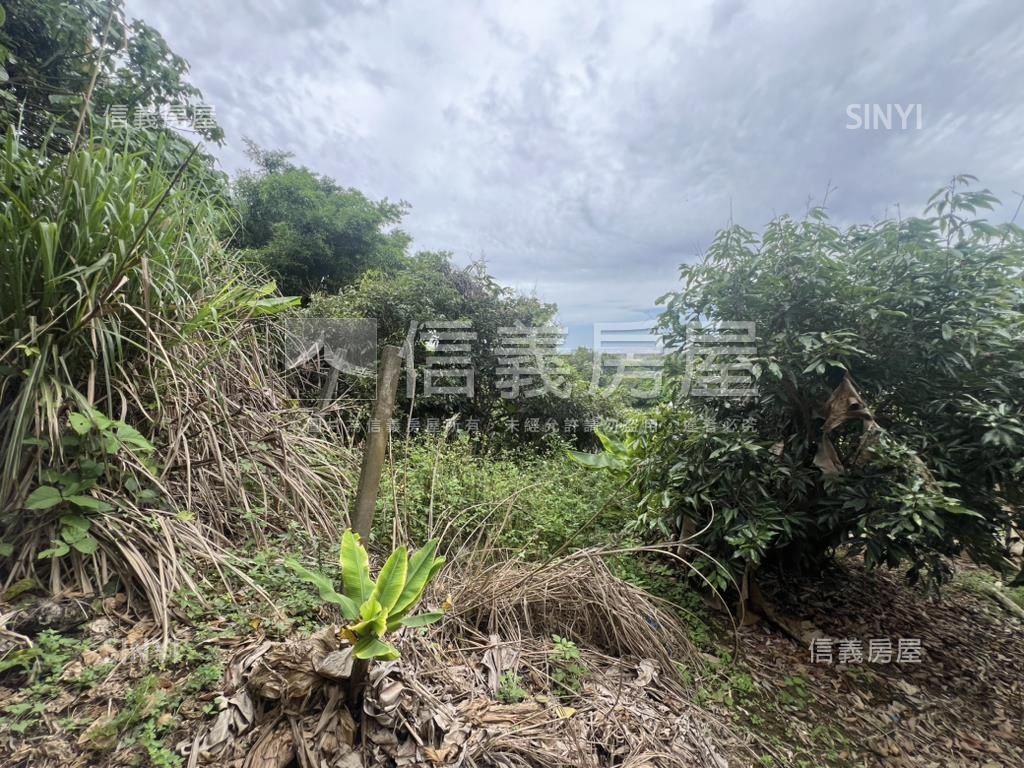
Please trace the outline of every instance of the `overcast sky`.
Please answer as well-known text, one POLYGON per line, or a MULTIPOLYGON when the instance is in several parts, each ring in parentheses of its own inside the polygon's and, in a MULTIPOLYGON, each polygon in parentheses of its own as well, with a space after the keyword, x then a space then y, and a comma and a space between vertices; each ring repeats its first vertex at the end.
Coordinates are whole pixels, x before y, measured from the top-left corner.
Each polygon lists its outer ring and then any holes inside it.
POLYGON ((800 214, 831 185, 830 210, 839 222, 876 219, 899 202, 903 212, 918 212, 928 195, 955 173, 972 173, 1006 202, 1004 219, 1013 213, 1015 191, 1024 193, 1024 2, 1020 0, 760 0, 698 0, 661 3, 644 0, 366 2, 315 0, 128 0, 129 13, 153 24, 192 65, 192 76, 229 136, 218 156, 229 173, 245 167, 242 136, 268 148, 291 150, 299 162, 375 197, 407 200, 413 208, 405 224, 418 249, 451 249, 461 262, 484 255, 498 279, 560 305, 562 321, 576 328, 594 321, 634 320, 651 315, 655 298, 675 286, 677 264, 693 258, 729 218, 754 229, 781 212, 800 214), (922 105, 909 114, 904 130, 894 109, 892 130, 851 130, 850 104, 922 105))

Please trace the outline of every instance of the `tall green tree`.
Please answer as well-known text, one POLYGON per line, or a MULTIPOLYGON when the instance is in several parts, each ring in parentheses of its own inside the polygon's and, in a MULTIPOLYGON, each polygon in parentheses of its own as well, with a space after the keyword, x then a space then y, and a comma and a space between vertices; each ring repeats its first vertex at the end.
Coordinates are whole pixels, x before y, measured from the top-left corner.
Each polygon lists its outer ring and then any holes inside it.
MULTIPOLYGON (((543 387, 541 378, 534 376, 515 394, 508 385, 509 362, 502 363, 504 340, 502 329, 518 327, 538 329, 554 324, 557 307, 499 284, 480 261, 463 268, 453 265, 450 252, 421 252, 392 268, 367 270, 358 280, 335 295, 316 294, 307 310, 312 317, 377 319, 379 341, 411 347, 411 365, 420 377, 416 387, 414 417, 444 420, 457 414, 463 425, 475 419, 481 431, 509 438, 513 442, 538 440, 556 425, 560 434, 586 442, 593 439, 593 421, 616 410, 609 398, 590 392, 590 380, 557 354, 542 357, 550 387, 543 387), (421 372, 432 354, 430 324, 437 321, 460 321, 466 323, 465 332, 474 334, 468 355, 473 372, 472 394, 425 394, 421 372), (526 431, 526 420, 537 422, 538 431, 526 431)), ((439 387, 465 387, 465 377, 446 377, 436 372, 439 387)), ((399 412, 408 411, 407 387, 401 387, 399 412)))
POLYGON ((256 170, 240 174, 235 185, 240 207, 241 222, 231 242, 235 247, 251 249, 257 259, 276 275, 282 292, 307 296, 318 291, 332 293, 353 282, 366 270, 372 268, 388 269, 399 265, 405 257, 410 238, 398 226, 408 207, 404 202, 372 201, 356 189, 341 187, 332 179, 292 163, 288 153, 263 150, 251 142, 246 142, 256 170))

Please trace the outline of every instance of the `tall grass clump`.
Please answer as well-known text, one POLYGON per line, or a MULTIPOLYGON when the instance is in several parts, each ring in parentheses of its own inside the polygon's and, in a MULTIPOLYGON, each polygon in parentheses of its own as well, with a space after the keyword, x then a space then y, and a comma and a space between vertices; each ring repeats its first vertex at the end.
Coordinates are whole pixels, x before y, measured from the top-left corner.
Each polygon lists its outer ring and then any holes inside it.
POLYGON ((9 132, 0 155, 0 541, 0 577, 8 582, 27 577, 89 594, 109 587, 115 576, 141 590, 158 615, 165 618, 169 595, 189 577, 188 556, 219 557, 229 540, 299 523, 313 532, 335 535, 334 513, 347 485, 347 457, 301 431, 273 363, 279 332, 268 318, 293 304, 274 295, 274 285, 255 279, 216 239, 226 209, 202 187, 200 192, 182 166, 167 162, 163 141, 143 153, 109 138, 87 141, 68 155, 54 156, 25 147, 9 132))

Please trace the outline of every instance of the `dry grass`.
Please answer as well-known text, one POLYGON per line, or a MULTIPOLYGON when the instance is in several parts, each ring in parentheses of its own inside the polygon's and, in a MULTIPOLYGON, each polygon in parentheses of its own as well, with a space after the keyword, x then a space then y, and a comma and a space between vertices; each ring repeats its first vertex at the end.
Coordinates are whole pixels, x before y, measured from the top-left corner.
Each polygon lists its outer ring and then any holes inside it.
POLYGON ((596 552, 582 551, 539 567, 530 566, 518 561, 505 561, 461 571, 451 568, 439 589, 450 589, 454 606, 444 626, 464 637, 473 633, 484 639, 493 634, 514 642, 529 638, 548 638, 553 634, 564 636, 584 646, 616 658, 655 660, 682 694, 685 687, 676 671, 675 663, 698 664, 698 654, 687 639, 686 631, 675 616, 667 611, 643 590, 614 576, 596 552))
POLYGON ((189 344, 176 357, 189 375, 181 375, 179 367, 169 372, 161 387, 165 391, 154 421, 165 427, 165 463, 160 479, 181 509, 187 510, 218 534, 233 539, 246 536, 262 546, 267 532, 283 532, 296 525, 306 532, 335 542, 347 524, 347 500, 358 459, 350 452, 308 430, 309 410, 297 407, 274 363, 280 332, 274 325, 251 327, 229 342, 211 337, 205 344, 189 344))
POLYGON ((95 595, 117 575, 134 603, 141 599, 166 631, 169 624, 169 606, 176 589, 194 586, 191 572, 214 578, 231 567, 228 553, 238 542, 249 540, 263 545, 267 534, 298 529, 313 540, 334 541, 347 524, 347 497, 357 468, 353 453, 307 431, 308 411, 295 407, 268 351, 275 349, 276 326, 258 321, 238 322, 232 339, 220 334, 196 333, 161 351, 167 358, 159 363, 146 356, 125 372, 121 393, 129 393, 116 416, 131 423, 150 436, 160 458, 159 471, 119 456, 118 476, 133 476, 141 486, 158 489, 158 498, 149 505, 134 501, 130 495, 107 489, 96 492, 97 497, 114 505, 115 511, 92 514, 90 532, 100 543, 94 556, 73 551, 63 557, 40 561, 36 555, 58 536, 58 519, 53 515, 25 515, 26 525, 12 538, 16 555, 10 559, 6 583, 30 577, 56 593, 95 595))

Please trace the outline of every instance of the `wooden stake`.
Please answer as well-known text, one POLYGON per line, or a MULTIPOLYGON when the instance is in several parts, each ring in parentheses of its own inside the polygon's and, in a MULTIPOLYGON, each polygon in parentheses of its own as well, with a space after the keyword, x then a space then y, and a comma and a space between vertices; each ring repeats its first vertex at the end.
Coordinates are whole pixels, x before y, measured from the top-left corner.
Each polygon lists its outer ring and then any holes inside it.
POLYGON ((368 430, 354 510, 351 519, 353 531, 364 541, 368 541, 372 525, 381 474, 390 432, 390 423, 401 370, 401 359, 399 347, 387 344, 382 350, 378 376, 376 400, 373 409, 371 425, 376 423, 380 428, 368 430))

